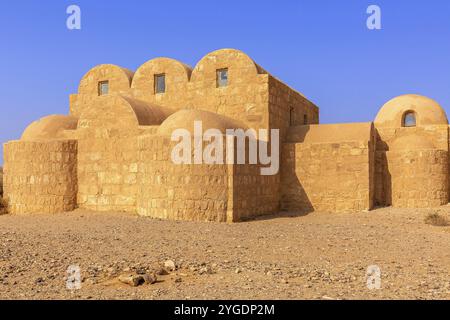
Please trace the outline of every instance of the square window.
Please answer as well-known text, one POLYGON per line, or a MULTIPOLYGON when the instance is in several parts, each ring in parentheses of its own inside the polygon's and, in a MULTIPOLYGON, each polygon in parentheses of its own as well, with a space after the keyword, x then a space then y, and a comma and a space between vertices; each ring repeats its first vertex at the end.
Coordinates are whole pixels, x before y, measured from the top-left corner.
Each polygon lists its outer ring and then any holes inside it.
POLYGON ((165 78, 165 74, 161 74, 159 75, 155 75, 155 93, 158 94, 165 93, 166 87, 165 78))
POLYGON ((217 70, 216 74, 217 82, 217 87, 224 87, 228 86, 228 69, 219 69, 221 70, 217 70))
POLYGON ((109 81, 100 81, 98 87, 98 95, 100 96, 107 95, 109 92, 109 81))

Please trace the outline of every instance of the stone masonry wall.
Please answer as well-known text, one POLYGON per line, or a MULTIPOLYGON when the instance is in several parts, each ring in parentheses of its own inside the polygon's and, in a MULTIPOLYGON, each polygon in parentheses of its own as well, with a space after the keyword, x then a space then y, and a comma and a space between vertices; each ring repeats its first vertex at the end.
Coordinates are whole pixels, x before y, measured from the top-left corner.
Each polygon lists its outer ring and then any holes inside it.
POLYGON ((228 221, 227 215, 230 188, 229 166, 225 164, 218 164, 210 165, 202 164, 194 165, 174 164, 171 159, 171 153, 175 143, 170 141, 170 137, 156 136, 143 136, 138 138, 139 154, 139 191, 137 205, 137 210, 140 215, 156 218, 176 220, 213 221, 224 222, 228 221))
POLYGON ((81 208, 99 211, 115 211, 136 212, 138 160, 137 147, 137 136, 140 131, 136 114, 128 103, 120 97, 112 96, 98 98, 94 106, 84 112, 80 118, 77 132, 79 144, 78 165, 78 181, 79 185, 78 198, 78 203, 81 208))
POLYGON ((280 81, 269 75, 269 104, 270 124, 270 128, 280 128, 280 134, 281 142, 285 142, 287 131, 290 126, 297 126, 315 124, 319 124, 319 109, 311 102, 299 93, 280 81))
POLYGON ((175 60, 167 58, 156 58, 144 63, 136 72, 133 78, 131 91, 134 97, 149 103, 155 105, 171 108, 174 110, 184 109, 188 107, 187 98, 187 86, 190 78, 191 68, 175 60), (165 93, 155 93, 155 75, 165 75, 165 93))
POLYGON ((237 165, 232 167, 233 188, 233 199, 232 204, 233 218, 233 222, 242 221, 264 215, 272 214, 279 211, 280 197, 280 175, 266 176, 261 175, 261 165, 243 164, 245 165, 237 165))
POLYGON ((13 214, 40 213, 53 213, 71 211, 76 207, 77 183, 77 140, 55 140, 46 142, 14 141, 4 144, 4 193, 9 205, 8 211, 13 214))
POLYGON ((368 142, 343 142, 339 143, 285 143, 283 146, 281 166, 281 205, 283 210, 308 212, 316 210, 334 212, 354 212, 364 210, 370 210, 372 206, 373 178, 371 180, 373 160, 373 146, 368 142))
POLYGON ((448 203, 448 152, 443 150, 409 150, 398 152, 387 152, 386 154, 389 171, 389 175, 391 182, 391 190, 388 190, 390 204, 395 207, 405 208, 434 207, 444 205, 448 203))
POLYGON ((115 65, 105 64, 95 67, 86 73, 81 80, 79 85, 78 94, 74 94, 70 95, 70 115, 78 117, 90 107, 99 95, 99 82, 105 81, 109 81, 109 94, 115 94, 130 95, 130 89, 131 83, 134 73, 131 71, 115 65))
POLYGON ((448 126, 444 125, 430 125, 422 127, 417 127, 405 128, 401 127, 395 128, 377 128, 376 133, 375 173, 375 205, 380 206, 384 206, 391 205, 391 172, 390 174, 387 160, 387 152, 392 150, 392 145, 395 140, 404 136, 414 134, 425 138, 432 143, 436 149, 445 150, 449 150, 449 145, 448 126))
POLYGON ((138 173, 137 154, 137 139, 134 137, 123 138, 111 137, 106 139, 99 138, 85 139, 80 139, 79 143, 78 172, 79 189, 78 194, 78 203, 81 208, 98 211, 113 211, 136 212, 136 201, 138 189, 137 178, 138 173))
POLYGON ((268 103, 269 99, 268 91, 268 75, 259 73, 257 66, 246 54, 237 50, 225 49, 213 52, 205 56, 197 65, 193 70, 190 82, 188 84, 188 101, 190 108, 204 110, 217 113, 240 121, 249 127, 257 130, 261 128, 267 129, 269 125, 268 103), (228 86, 224 87, 217 87, 217 70, 228 68, 228 86))

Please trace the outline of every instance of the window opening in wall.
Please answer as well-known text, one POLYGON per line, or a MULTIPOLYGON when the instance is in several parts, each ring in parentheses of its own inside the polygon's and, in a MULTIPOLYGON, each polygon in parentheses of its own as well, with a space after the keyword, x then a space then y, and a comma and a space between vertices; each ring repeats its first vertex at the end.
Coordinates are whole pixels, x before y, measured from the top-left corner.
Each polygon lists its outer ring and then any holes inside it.
POLYGON ((98 85, 98 95, 100 96, 107 95, 109 92, 109 81, 100 81, 98 85))
POLYGON ((166 88, 165 75, 166 74, 158 74, 160 75, 155 75, 155 93, 158 94, 165 93, 166 88))
POLYGON ((403 122, 402 126, 405 127, 416 127, 416 116, 414 112, 410 111, 406 112, 403 118, 403 122))
POLYGON ((294 108, 292 107, 290 107, 289 112, 289 122, 290 126, 293 126, 294 124, 294 108))
POLYGON ((228 69, 220 69, 216 71, 216 75, 217 87, 224 87, 228 86, 228 69))

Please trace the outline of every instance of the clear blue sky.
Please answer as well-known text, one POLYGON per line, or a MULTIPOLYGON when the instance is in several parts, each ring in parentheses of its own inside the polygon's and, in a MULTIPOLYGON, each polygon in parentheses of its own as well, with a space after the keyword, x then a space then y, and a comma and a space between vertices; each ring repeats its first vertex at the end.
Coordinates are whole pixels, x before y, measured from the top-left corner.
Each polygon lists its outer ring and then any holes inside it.
POLYGON ((394 96, 409 93, 423 94, 435 99, 449 112, 450 108, 450 0, 342 0, 260 0, 256 1, 232 0, 221 1, 205 0, 186 1, 153 0, 44 0, 17 0, 4 2, 0 8, 0 109, 0 143, 18 138, 29 123, 47 114, 64 114, 68 112, 68 95, 76 92, 78 83, 84 73, 97 64, 106 63, 117 64, 134 70, 147 60, 159 56, 168 56, 194 66, 203 55, 216 49, 228 47, 240 49, 247 53, 268 71, 304 94, 321 107, 321 123, 372 121, 381 105, 394 96), (82 31, 69 31, 66 27, 66 8, 72 4, 80 5, 82 12, 82 31), (369 31, 366 26, 366 9, 371 4, 379 5, 382 11, 382 31, 369 31))

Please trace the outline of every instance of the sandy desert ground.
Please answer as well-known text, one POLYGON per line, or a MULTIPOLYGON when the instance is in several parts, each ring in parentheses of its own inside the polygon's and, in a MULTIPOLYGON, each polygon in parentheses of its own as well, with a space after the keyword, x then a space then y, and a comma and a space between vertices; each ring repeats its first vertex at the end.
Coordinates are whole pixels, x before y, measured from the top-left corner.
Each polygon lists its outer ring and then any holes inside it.
MULTIPOLYGON (((425 224, 424 219, 432 210, 399 210, 388 208, 354 214, 313 213, 305 216, 281 215, 244 223, 230 224, 161 221, 122 213, 95 213, 82 211, 53 215, 14 216, 0 215, 0 299, 450 299, 450 227, 436 227, 425 224), (150 273, 159 272, 158 282, 134 287, 120 282, 118 277, 131 273, 150 273), (382 273, 382 285, 380 290, 368 290, 366 282, 366 271, 369 265, 378 265, 382 273), (80 267, 82 279, 81 289, 69 291, 66 287, 66 271, 72 264, 80 267), (168 260, 174 261, 178 269, 165 275, 160 266, 168 260)), ((436 209, 449 218, 450 207, 436 209)))

